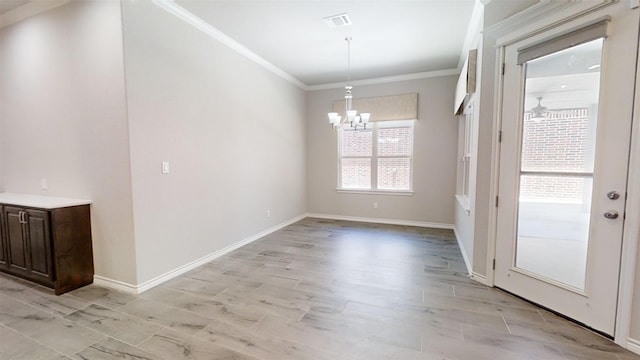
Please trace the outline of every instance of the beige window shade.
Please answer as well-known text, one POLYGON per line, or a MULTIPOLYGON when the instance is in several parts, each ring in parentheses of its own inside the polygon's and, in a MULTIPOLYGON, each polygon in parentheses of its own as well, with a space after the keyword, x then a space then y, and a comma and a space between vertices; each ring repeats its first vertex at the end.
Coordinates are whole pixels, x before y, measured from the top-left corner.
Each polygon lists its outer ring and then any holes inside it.
POLYGON ((569 32, 547 41, 532 45, 523 49, 519 49, 517 64, 520 65, 534 59, 554 53, 565 49, 591 41, 600 38, 607 38, 607 26, 610 19, 607 17, 596 21, 580 29, 569 32))
MULTIPOLYGON (((386 96, 352 99, 352 109, 356 110, 360 113, 371 113, 371 117, 369 121, 415 120, 417 120, 418 94, 416 93, 407 94, 386 96)), ((333 101, 333 111, 341 114, 345 112, 345 99, 333 101)))

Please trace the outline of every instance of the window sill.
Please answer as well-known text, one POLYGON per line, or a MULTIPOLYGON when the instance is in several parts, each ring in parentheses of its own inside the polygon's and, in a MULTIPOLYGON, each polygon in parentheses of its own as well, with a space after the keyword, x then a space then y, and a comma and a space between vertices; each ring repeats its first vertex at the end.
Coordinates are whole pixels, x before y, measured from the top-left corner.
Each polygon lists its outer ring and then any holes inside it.
POLYGON ((470 206, 469 199, 465 197, 462 195, 456 194, 455 196, 458 202, 463 209, 464 209, 467 216, 470 216, 471 212, 470 206))
POLYGON ((410 190, 373 190, 343 189, 339 188, 335 190, 339 193, 359 194, 370 195, 384 195, 405 196, 413 196, 414 192, 410 190))

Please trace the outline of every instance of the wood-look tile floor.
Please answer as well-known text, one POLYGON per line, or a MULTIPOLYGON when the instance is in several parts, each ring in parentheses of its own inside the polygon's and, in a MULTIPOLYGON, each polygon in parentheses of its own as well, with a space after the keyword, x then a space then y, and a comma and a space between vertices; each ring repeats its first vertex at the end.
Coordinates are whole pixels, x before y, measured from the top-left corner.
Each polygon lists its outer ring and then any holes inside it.
POLYGON ((485 287, 467 278, 463 261, 452 232, 444 230, 323 220, 307 218, 140 295, 134 296, 92 285, 60 296, 54 296, 50 290, 6 275, 0 275, 0 359, 165 359, 439 359, 535 359, 628 360, 640 358, 598 335, 499 290, 485 287))

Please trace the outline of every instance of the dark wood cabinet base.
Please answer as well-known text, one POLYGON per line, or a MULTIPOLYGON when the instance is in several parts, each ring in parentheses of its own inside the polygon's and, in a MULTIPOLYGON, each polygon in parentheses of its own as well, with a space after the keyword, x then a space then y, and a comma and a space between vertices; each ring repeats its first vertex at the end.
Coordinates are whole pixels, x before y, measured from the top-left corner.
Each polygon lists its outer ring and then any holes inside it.
POLYGON ((0 271, 32 281, 53 289, 57 295, 67 292, 92 283, 94 272, 92 248, 90 213, 90 205, 83 205, 45 209, 20 206, 0 203, 0 212, 2 216, 0 223, 0 271))

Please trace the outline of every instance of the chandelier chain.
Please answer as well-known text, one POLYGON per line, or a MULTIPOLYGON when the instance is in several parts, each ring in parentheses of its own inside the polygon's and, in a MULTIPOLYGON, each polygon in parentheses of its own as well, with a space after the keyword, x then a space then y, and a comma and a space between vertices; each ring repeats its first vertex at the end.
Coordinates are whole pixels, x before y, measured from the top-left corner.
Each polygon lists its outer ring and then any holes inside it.
POLYGON ((351 42, 352 38, 350 37, 346 37, 345 39, 347 43, 347 84, 349 87, 350 83, 350 62, 351 46, 351 42))

